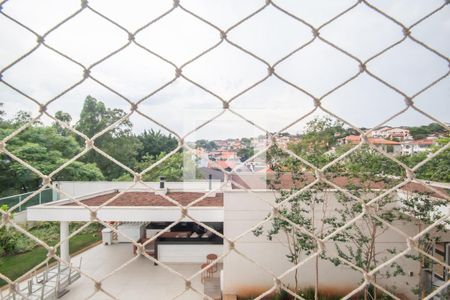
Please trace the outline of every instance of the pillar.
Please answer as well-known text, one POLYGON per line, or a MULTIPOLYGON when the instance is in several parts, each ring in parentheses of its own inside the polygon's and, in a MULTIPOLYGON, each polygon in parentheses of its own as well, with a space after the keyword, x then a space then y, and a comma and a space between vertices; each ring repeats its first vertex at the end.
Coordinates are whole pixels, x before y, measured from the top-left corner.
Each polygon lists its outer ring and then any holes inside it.
POLYGON ((65 239, 69 236, 69 222, 65 221, 61 221, 60 224, 60 241, 62 242, 60 248, 60 255, 61 259, 67 262, 70 262, 69 247, 69 240, 62 241, 65 239))

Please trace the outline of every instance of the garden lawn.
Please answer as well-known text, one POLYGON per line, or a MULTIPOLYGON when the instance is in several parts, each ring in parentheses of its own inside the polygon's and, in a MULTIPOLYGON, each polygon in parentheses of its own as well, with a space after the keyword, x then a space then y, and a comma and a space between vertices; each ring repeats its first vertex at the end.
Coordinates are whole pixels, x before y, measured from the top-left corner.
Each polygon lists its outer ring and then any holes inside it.
MULTIPOLYGON (((0 257, 0 273, 6 276, 12 280, 14 280, 22 275, 46 259, 47 251, 43 247, 39 246, 25 253, 15 255, 0 257)), ((95 243, 101 239, 97 234, 87 233, 80 233, 70 239, 69 248, 70 254, 75 253, 95 243)), ((6 282, 0 279, 0 286, 6 285, 6 282)))

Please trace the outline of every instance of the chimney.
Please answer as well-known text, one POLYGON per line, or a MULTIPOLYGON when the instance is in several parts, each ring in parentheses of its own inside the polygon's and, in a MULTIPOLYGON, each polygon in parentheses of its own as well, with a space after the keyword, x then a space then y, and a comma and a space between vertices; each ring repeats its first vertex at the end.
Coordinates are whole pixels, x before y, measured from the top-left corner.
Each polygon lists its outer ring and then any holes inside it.
POLYGON ((208 181, 209 185, 209 190, 212 190, 212 174, 209 174, 208 177, 209 183, 208 181))
POLYGON ((164 176, 160 176, 160 183, 159 188, 161 189, 165 189, 165 178, 164 176))

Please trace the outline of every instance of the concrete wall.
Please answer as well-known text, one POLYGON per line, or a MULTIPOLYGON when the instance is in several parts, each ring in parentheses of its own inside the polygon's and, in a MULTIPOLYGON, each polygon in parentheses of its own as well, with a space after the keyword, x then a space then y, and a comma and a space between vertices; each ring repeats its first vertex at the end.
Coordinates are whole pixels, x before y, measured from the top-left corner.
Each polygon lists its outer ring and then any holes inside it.
MULTIPOLYGON (((244 297, 256 295, 271 288, 274 284, 272 276, 264 270, 268 270, 279 276, 294 265, 288 261, 286 256, 289 252, 286 244, 287 240, 284 235, 279 234, 270 242, 265 235, 270 226, 270 222, 264 228, 264 233, 257 238, 251 231, 236 242, 236 249, 262 266, 262 268, 256 266, 235 252, 230 253, 224 260, 224 294, 234 294, 244 297)), ((269 214, 271 206, 263 201, 274 203, 275 193, 271 191, 256 192, 252 194, 240 191, 225 192, 224 215, 224 235, 229 238, 234 238, 262 220, 269 214)), ((319 259, 319 275, 321 289, 337 292, 346 293, 362 283, 362 274, 345 265, 335 266, 327 260, 319 259)), ((408 259, 398 259, 407 275, 388 279, 381 279, 377 280, 384 286, 396 286, 396 291, 407 298, 415 298, 410 289, 417 283, 417 272, 419 268, 415 261, 408 259), (409 272, 413 272, 413 276, 409 276, 409 272)), ((380 252, 379 259, 393 257, 385 250, 396 248, 399 252, 407 247, 404 237, 390 229, 377 236, 376 250, 380 252)), ((303 287, 313 287, 315 278, 315 263, 314 259, 297 269, 299 285, 303 287)), ((327 216, 331 215, 339 205, 335 198, 334 192, 329 192, 325 198, 328 204, 326 212, 327 216)), ((407 234, 413 235, 418 231, 414 225, 398 222, 394 224, 407 234)), ((328 256, 336 255, 335 244, 332 242, 325 244, 328 256)), ((284 278, 283 283, 294 286, 294 271, 284 278)), ((315 209, 316 225, 320 223, 322 206, 315 209)))
POLYGON ((27 214, 26 209, 25 211, 17 212, 13 214, 13 220, 18 224, 22 224, 20 225, 26 224, 27 220, 27 214))
MULTIPOLYGON (((59 181, 54 183, 61 190, 65 193, 73 197, 82 196, 103 191, 117 189, 125 189, 131 187, 135 182, 119 182, 97 181, 91 182, 83 181, 59 181)), ((179 189, 205 191, 207 190, 209 185, 208 181, 201 180, 203 181, 185 182, 166 182, 165 185, 168 189, 179 189)), ((146 182, 145 184, 155 189, 159 188, 159 182, 146 182)), ((213 180, 212 185, 212 189, 218 189, 223 183, 213 180)), ((148 188, 141 184, 137 184, 134 188, 148 188)), ((68 198, 61 193, 59 192, 58 199, 68 198)))

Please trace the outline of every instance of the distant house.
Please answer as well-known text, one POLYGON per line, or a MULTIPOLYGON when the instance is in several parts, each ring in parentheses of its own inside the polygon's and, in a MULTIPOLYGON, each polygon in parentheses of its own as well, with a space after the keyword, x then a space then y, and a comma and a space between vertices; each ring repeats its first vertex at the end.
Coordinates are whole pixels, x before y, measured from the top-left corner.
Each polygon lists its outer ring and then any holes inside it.
MULTIPOLYGON (((217 258, 220 264, 215 276, 217 288, 225 295, 234 295, 234 299, 253 297, 271 289, 274 284, 274 276, 268 272, 263 272, 262 267, 276 274, 282 274, 294 268, 299 268, 300 286, 303 290, 315 285, 315 265, 310 262, 311 254, 301 253, 300 260, 303 264, 297 267, 287 259, 291 253, 287 245, 289 240, 282 230, 270 240, 264 235, 255 235, 251 230, 254 225, 266 219, 279 199, 281 190, 301 189, 315 181, 313 174, 304 173, 301 180, 296 180, 288 173, 281 175, 273 187, 267 188, 268 177, 263 173, 231 175, 231 184, 227 185, 217 181, 175 182, 157 182, 141 184, 130 190, 130 182, 58 182, 58 190, 63 191, 60 196, 69 195, 73 197, 27 208, 27 221, 55 221, 60 223, 60 258, 67 263, 74 261, 69 252, 69 222, 91 222, 93 214, 80 204, 96 209, 95 216, 115 229, 115 236, 110 227, 102 230, 103 244, 92 248, 96 256, 83 256, 83 271, 90 267, 102 270, 101 276, 106 276, 125 262, 135 260, 140 267, 133 272, 119 272, 113 276, 122 276, 121 280, 146 295, 157 289, 163 290, 166 296, 166 281, 156 281, 158 272, 167 272, 165 264, 185 271, 187 266, 192 265, 193 274, 201 269, 206 273, 205 262, 210 254, 217 258), (109 253, 113 253, 105 264, 98 261, 109 253), (188 216, 184 216, 180 208, 189 206, 188 216), (143 276, 148 276, 144 284, 135 285, 143 276), (137 261, 136 255, 145 254, 147 258, 137 261), (138 253, 136 245, 130 243, 142 243, 138 253), (149 286, 149 282, 157 282, 158 287, 149 286), (159 261, 154 266, 150 259, 159 261), (121 258, 120 263, 111 258, 121 258), (150 267, 152 272, 146 273, 150 267)), ((374 249, 380 259, 389 259, 393 257, 392 249, 406 249, 410 246, 411 236, 416 236, 420 220, 410 222, 395 220, 389 223, 397 229, 386 228, 378 233, 374 240, 374 249)), ((318 266, 321 276, 321 287, 346 294, 360 286, 362 274, 344 263, 337 267, 330 260, 319 258, 318 266)), ((396 260, 405 272, 397 276, 378 278, 377 283, 383 287, 394 286, 399 299, 416 299, 411 288, 419 284, 419 261, 402 257, 396 260)), ((338 200, 339 193, 333 188, 314 191, 318 199, 326 199, 326 205, 304 213, 316 226, 320 226, 324 216, 333 218, 342 206, 338 200)), ((358 179, 339 176, 330 179, 336 186, 344 188, 350 184, 359 188, 364 198, 372 199, 380 191, 385 191, 388 186, 382 181, 365 182, 358 179), (374 191, 364 191, 367 187, 374 191)), ((429 191, 427 187, 411 181, 391 194, 392 207, 401 207, 403 201, 429 191)), ((434 243, 429 255, 446 264, 450 264, 450 235, 442 232, 439 236, 439 242, 434 243)), ((446 270, 440 263, 429 273, 424 273, 437 287, 445 285, 447 279, 446 270)), ((92 289, 92 280, 80 280, 69 291, 74 299, 86 298, 83 293, 92 289)), ((322 239, 322 246, 329 258, 337 258, 340 254, 335 249, 339 242, 322 239)), ((295 285, 295 275, 291 272, 280 281, 287 287, 295 285)), ((193 281, 195 288, 201 291, 207 290, 206 280, 200 281, 198 273, 197 281, 193 281)), ((354 220, 355 225, 365 231, 364 220, 354 220)), ((439 199, 439 194, 430 194, 432 200, 439 199)), ((434 187, 443 194, 446 189, 434 187)), ((388 213, 392 208, 383 207, 388 213)))
POLYGON ((394 128, 386 126, 387 127, 382 127, 372 131, 370 137, 374 138, 393 139, 397 139, 401 141, 407 140, 412 138, 408 129, 397 127, 399 128, 394 128))
POLYGON ((234 160, 238 158, 237 153, 233 151, 224 151, 219 155, 218 159, 223 160, 234 160))
POLYGON ((229 172, 230 171, 235 167, 238 165, 237 161, 231 160, 218 160, 216 161, 210 161, 208 164, 208 168, 216 169, 220 170, 222 169, 229 172))
MULTIPOLYGON (((381 138, 368 138, 368 142, 373 145, 374 145, 379 148, 388 153, 391 153, 395 155, 398 155, 402 153, 402 146, 400 142, 399 142, 388 140, 381 138)), ((348 136, 344 138, 344 143, 347 144, 359 144, 361 141, 361 136, 351 135, 348 136)))
POLYGON ((375 138, 386 138, 387 136, 387 131, 393 128, 386 126, 385 127, 381 127, 373 130, 370 134, 370 137, 375 138))
POLYGON ((386 131, 387 137, 387 138, 394 139, 398 139, 401 141, 411 139, 410 131, 408 129, 400 128, 392 128, 386 131))
POLYGON ((401 151, 402 155, 410 155, 421 152, 428 151, 435 142, 435 140, 430 138, 431 139, 424 139, 412 141, 407 141, 402 143, 402 149, 401 151))
POLYGON ((238 139, 234 139, 236 140, 232 140, 230 143, 231 149, 238 150, 242 148, 242 145, 240 140, 238 139))
POLYGON ((215 145, 216 143, 217 149, 218 150, 222 150, 226 149, 228 145, 226 141, 222 140, 214 140, 215 145))
POLYGON ((196 161, 197 167, 200 168, 206 168, 208 165, 208 154, 204 149, 200 148, 198 149, 196 149, 196 155, 193 156, 193 160, 196 161))
POLYGON ((288 136, 285 136, 277 137, 276 140, 278 147, 282 148, 283 149, 287 149, 289 144, 299 142, 299 138, 297 137, 286 135, 288 136))

